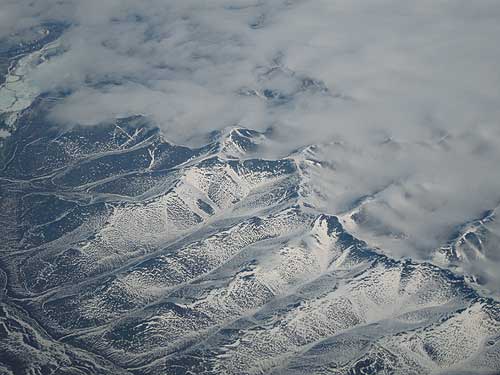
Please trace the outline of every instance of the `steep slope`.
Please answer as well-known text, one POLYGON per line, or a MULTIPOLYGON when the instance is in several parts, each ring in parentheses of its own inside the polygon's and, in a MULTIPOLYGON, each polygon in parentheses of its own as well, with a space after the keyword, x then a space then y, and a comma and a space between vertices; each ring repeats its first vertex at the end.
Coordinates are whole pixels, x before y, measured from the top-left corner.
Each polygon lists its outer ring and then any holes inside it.
POLYGON ((105 357, 84 372, 152 374, 163 373, 222 373, 231 374, 292 373, 372 374, 376 373, 421 374, 454 371, 494 373, 500 368, 500 307, 496 301, 482 297, 459 276, 431 264, 392 259, 352 236, 344 226, 345 218, 327 214, 319 175, 334 173, 335 167, 316 158, 315 147, 308 147, 280 160, 255 159, 254 153, 266 140, 266 134, 237 127, 215 135, 205 147, 193 148, 171 144, 140 118, 131 118, 97 128, 76 128, 61 132, 38 126, 28 112, 25 126, 12 136, 19 144, 0 180, 3 200, 1 265, 4 288, 3 302, 8 352, 25 350, 27 337, 43 337, 43 343, 34 345, 36 352, 19 367, 15 354, 1 357, 6 371, 25 374, 50 362, 79 367, 81 361, 105 357))
POLYGON ((500 260, 500 224, 498 220, 498 207, 495 208, 485 213, 481 218, 465 224, 457 230, 457 233, 445 244, 436 250, 433 261, 437 264, 453 269, 458 272, 468 275, 470 281, 480 288, 485 287, 485 291, 492 293, 498 293, 499 278, 497 265, 500 260))

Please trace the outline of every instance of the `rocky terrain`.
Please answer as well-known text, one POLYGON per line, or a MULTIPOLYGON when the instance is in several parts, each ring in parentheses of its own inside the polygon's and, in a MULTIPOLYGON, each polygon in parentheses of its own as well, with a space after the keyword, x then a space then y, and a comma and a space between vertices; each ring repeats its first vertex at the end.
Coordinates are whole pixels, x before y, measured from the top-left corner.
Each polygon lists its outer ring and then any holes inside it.
MULTIPOLYGON (((315 159, 315 147, 304 148, 280 160, 253 159, 252 152, 266 140, 266 134, 236 127, 212 134, 212 142, 195 149, 171 143, 139 117, 123 119, 104 127, 57 130, 39 122, 37 103, 22 116, 23 126, 12 136, 18 146, 2 172, 2 252, 2 368, 4 373, 124 373, 147 374, 216 373, 239 374, 278 373, 359 374, 386 373, 417 374, 447 372, 494 374, 500 367, 500 304, 479 295, 463 278, 434 265, 390 258, 349 234, 339 218, 316 207, 321 198, 312 177, 331 172, 330 166, 315 159)), ((480 244, 468 233, 445 253, 450 258, 476 256, 480 244)))
MULTIPOLYGON (((128 117, 94 127, 57 128, 45 115, 53 100, 23 80, 25 72, 57 52, 58 26, 34 31, 29 44, 0 47, 7 76, 0 89, 2 129, 0 191, 0 374, 360 374, 498 374, 500 370, 500 303, 481 291, 482 280, 473 277, 475 267, 489 267, 489 260, 496 259, 500 234, 496 208, 457 229, 456 235, 436 250, 432 262, 400 259, 357 237, 370 219, 363 210, 373 199, 369 196, 354 203, 347 211, 331 212, 322 188, 336 180, 336 166, 322 159, 321 148, 338 146, 310 145, 280 158, 263 158, 257 150, 271 146, 271 132, 261 132, 235 125, 212 133, 199 148, 173 143, 143 115, 128 117)), ((270 90, 244 92, 279 104, 302 91, 329 92, 321 82, 283 71, 299 83, 286 95, 270 90)))

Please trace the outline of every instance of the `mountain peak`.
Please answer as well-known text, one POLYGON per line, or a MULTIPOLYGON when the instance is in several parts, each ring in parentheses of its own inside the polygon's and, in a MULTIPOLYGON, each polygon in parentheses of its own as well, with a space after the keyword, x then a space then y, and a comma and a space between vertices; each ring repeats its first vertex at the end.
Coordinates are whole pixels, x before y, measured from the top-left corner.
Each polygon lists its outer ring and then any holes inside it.
POLYGON ((263 133, 243 127, 228 127, 219 132, 216 137, 219 145, 219 153, 224 157, 230 159, 235 159, 255 152, 259 145, 264 142, 266 138, 263 133))

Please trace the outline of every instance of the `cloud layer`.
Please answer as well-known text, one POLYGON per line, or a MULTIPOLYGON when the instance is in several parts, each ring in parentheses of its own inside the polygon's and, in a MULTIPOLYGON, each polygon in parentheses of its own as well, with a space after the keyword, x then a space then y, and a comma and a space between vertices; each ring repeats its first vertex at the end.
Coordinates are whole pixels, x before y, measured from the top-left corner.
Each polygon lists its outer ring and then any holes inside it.
POLYGON ((62 3, 47 0, 34 2, 7 2, 0 15, 0 36, 15 29, 50 20, 63 20, 73 24, 60 39, 65 52, 38 67, 28 79, 45 91, 71 93, 53 109, 52 118, 62 124, 74 123, 91 125, 117 117, 140 113, 151 117, 170 139, 182 142, 215 129, 237 124, 256 129, 274 128, 274 144, 270 153, 283 155, 304 144, 336 142, 340 146, 325 148, 323 158, 333 162, 336 168, 330 180, 322 183, 332 211, 341 212, 360 197, 378 192, 376 200, 366 208, 372 233, 390 233, 374 236, 394 254, 426 257, 452 233, 455 227, 496 206, 500 200, 500 176, 497 171, 500 160, 500 43, 500 4, 493 0, 465 1, 461 0, 405 2, 390 0, 363 1, 359 0, 216 0, 205 2, 190 0, 169 1, 155 0, 66 1, 62 3))

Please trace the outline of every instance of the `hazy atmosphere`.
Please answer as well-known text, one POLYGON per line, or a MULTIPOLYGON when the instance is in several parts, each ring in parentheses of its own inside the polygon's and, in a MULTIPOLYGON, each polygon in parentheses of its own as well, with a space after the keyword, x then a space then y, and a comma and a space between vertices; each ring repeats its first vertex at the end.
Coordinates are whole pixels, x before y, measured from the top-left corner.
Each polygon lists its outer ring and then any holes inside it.
MULTIPOLYGON (((77 128, 98 129, 138 114, 148 119, 150 126, 159 128, 164 140, 193 149, 208 144, 215 131, 227 132, 233 128, 253 129, 267 138, 238 159, 300 159, 302 154, 313 155, 304 162, 321 165, 323 169, 298 170, 309 180, 317 200, 308 204, 322 214, 335 215, 346 230, 381 254, 397 259, 427 262, 451 270, 477 284, 481 294, 498 300, 500 291, 500 227, 495 219, 500 202, 500 2, 496 0, 446 0, 440 1, 362 0, 105 0, 0 0, 0 42, 22 38, 29 30, 48 24, 60 24, 63 30, 50 51, 23 73, 23 84, 31 90, 23 110, 41 94, 48 103, 43 124, 62 132, 77 128), (448 248, 457 249, 466 246, 474 249, 474 256, 455 253, 453 262, 442 259, 448 248), (487 236, 473 242, 470 232, 487 236)), ((0 109, 8 106, 11 89, 0 88, 0 109)), ((94 185, 83 185, 77 194, 88 193, 94 185)), ((115 193, 89 202, 105 201, 121 194, 115 193)), ((60 197, 70 196, 65 189, 60 197)))
POLYGON ((404 236, 404 243, 386 244, 397 254, 406 254, 413 245, 422 257, 445 241, 458 225, 480 216, 500 203, 500 175, 497 170, 500 160, 500 43, 500 8, 496 1, 420 1, 416 3, 384 0, 376 1, 209 1, 69 1, 7 1, 0 11, 2 37, 38 23, 56 20, 71 24, 59 42, 64 52, 37 67, 27 78, 43 91, 70 92, 52 110, 51 117, 63 127, 72 124, 94 125, 118 117, 141 114, 151 117, 169 139, 184 143, 210 131, 238 124, 253 129, 273 129, 273 144, 261 152, 282 155, 307 144, 338 142, 343 147, 332 147, 326 157, 338 164, 339 171, 329 187, 330 211, 341 210, 360 197, 384 190, 378 197, 380 203, 369 208, 378 221, 404 236))

